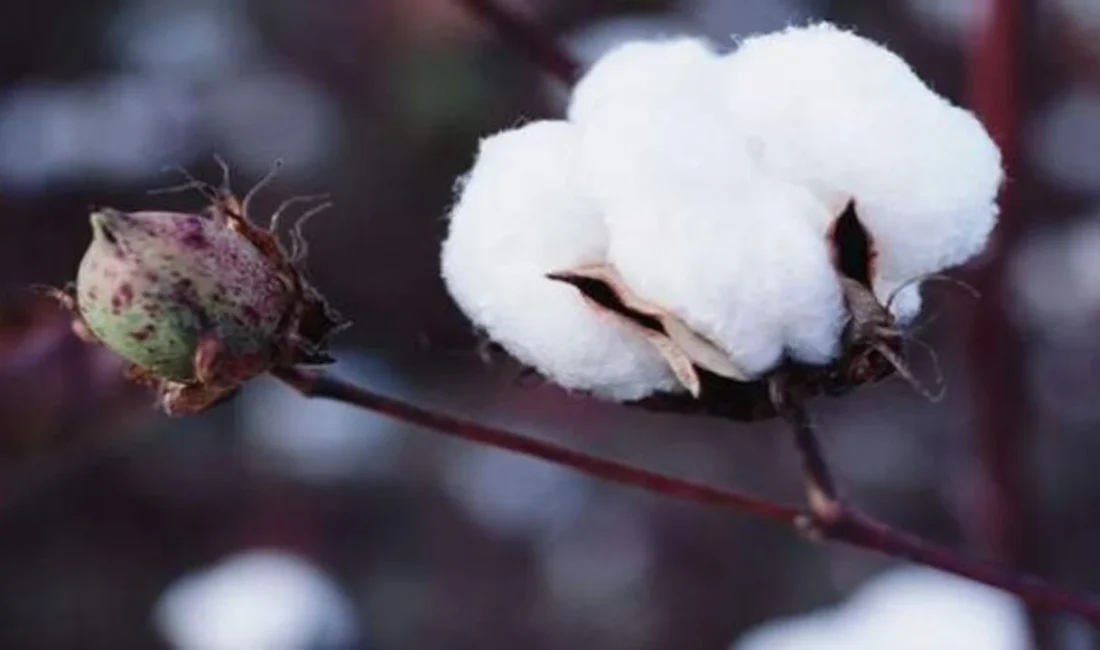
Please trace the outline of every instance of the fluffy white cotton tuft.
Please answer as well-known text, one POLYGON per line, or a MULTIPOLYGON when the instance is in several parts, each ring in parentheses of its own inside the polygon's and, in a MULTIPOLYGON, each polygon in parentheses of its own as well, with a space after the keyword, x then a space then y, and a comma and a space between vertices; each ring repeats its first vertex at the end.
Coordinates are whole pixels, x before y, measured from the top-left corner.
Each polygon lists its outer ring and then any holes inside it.
MULTIPOLYGON (((926 86, 899 56, 866 39, 824 23, 748 38, 722 63, 721 88, 733 119, 751 136, 750 150, 763 171, 810 186, 832 206, 854 198, 860 220, 872 235, 877 254, 874 283, 880 301, 905 281, 964 262, 982 250, 997 219, 996 197, 1003 177, 999 150, 973 114, 954 106, 926 86)), ((895 304, 899 309, 916 313, 920 297, 914 289, 895 304)))
POLYGON ((252 549, 229 556, 212 566, 185 575, 169 586, 156 604, 154 622, 172 647, 178 650, 334 650, 355 647, 360 637, 353 604, 331 577, 302 557, 279 550, 252 549))
POLYGON ((640 335, 593 312, 573 287, 546 278, 545 274, 605 261, 608 236, 597 206, 586 196, 579 178, 579 147, 576 128, 568 123, 544 121, 489 137, 482 142, 474 167, 462 183, 458 200, 450 216, 450 229, 442 251, 442 271, 448 290, 468 317, 512 355, 563 387, 588 391, 613 400, 633 400, 657 391, 674 389, 675 381, 661 357, 640 335))
POLYGON ((745 150, 743 138, 723 109, 716 85, 720 59, 703 40, 691 38, 632 42, 619 46, 601 58, 577 85, 569 109, 569 119, 580 128, 585 169, 585 180, 594 196, 604 202, 662 187, 674 187, 682 193, 712 190, 716 183, 723 186, 750 173, 752 162, 745 150))
POLYGON ((720 58, 699 40, 680 39, 627 44, 604 56, 577 86, 569 116, 580 127, 583 175, 604 212, 610 237, 609 259, 635 293, 677 314, 691 327, 720 346, 751 377, 773 368, 786 351, 805 362, 822 363, 834 357, 842 318, 842 301, 824 236, 809 224, 827 220, 826 206, 803 187, 758 174, 743 136, 724 105, 717 85, 720 58))

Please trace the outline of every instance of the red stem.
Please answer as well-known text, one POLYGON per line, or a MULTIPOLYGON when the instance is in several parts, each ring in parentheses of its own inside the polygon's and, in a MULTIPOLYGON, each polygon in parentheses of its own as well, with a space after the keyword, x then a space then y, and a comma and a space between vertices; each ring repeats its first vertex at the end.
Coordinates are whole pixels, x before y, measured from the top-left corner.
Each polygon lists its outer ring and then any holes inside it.
POLYGON ((307 396, 330 399, 354 405, 447 435, 552 462, 606 480, 693 502, 730 509, 760 518, 796 526, 815 536, 941 569, 1007 591, 1038 608, 1075 613, 1100 625, 1100 602, 1087 595, 1070 592, 1040 579, 962 557, 948 549, 930 544, 918 538, 893 529, 834 500, 832 509, 821 513, 803 512, 793 507, 737 492, 664 475, 559 446, 555 443, 533 439, 515 433, 436 413, 399 400, 383 396, 336 378, 295 368, 275 370, 275 376, 307 396))
MULTIPOLYGON (((972 538, 996 561, 1016 568, 1035 569, 1034 515, 1028 494, 1027 447, 1029 438, 1022 354, 1023 344, 1012 323, 1007 306, 1007 256, 1019 240, 1024 222, 1018 203, 1018 181, 1010 181, 1002 191, 1000 221, 989 262, 974 273, 973 282, 983 295, 970 327, 968 338, 975 405, 973 427, 977 445, 977 461, 965 469, 976 492, 973 513, 965 518, 972 538)), ((993 0, 987 21, 969 53, 969 102, 1000 146, 1008 179, 1018 178, 1022 124, 1023 81, 1026 77, 1027 53, 1031 45, 1031 10, 1034 3, 1029 0, 993 0)), ((1049 628, 1043 618, 1033 611, 1029 616, 1033 648, 1049 647, 1049 628)))
POLYGON ((296 369, 275 370, 275 375, 307 396, 322 397, 360 406, 371 411, 455 437, 533 457, 572 468, 578 471, 610 481, 703 504, 731 508, 766 519, 789 522, 794 521, 801 512, 796 508, 717 488, 644 470, 622 463, 562 447, 554 443, 526 437, 507 431, 439 414, 401 401, 376 394, 333 377, 296 369))
POLYGON ((877 552, 883 555, 932 567, 994 587, 1015 595, 1032 607, 1049 611, 1059 611, 1073 613, 1095 624, 1100 624, 1100 601, 1089 595, 1071 592, 1035 576, 990 564, 967 559, 951 550, 929 544, 919 538, 893 529, 887 525, 845 507, 831 531, 824 531, 825 537, 877 552))

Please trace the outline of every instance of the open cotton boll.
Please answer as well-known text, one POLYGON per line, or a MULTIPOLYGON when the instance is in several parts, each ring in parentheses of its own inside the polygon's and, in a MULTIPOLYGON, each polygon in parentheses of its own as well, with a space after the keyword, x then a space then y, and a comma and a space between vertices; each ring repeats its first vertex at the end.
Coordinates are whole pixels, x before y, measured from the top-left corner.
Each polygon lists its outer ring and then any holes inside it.
POLYGON ((545 278, 546 274, 605 261, 608 234, 595 204, 584 193, 578 176, 579 152, 576 128, 565 122, 543 121, 493 136, 482 141, 475 165, 462 184, 458 200, 451 213, 449 232, 442 251, 442 274, 449 291, 465 315, 516 358, 563 387, 588 391, 609 399, 624 401, 675 388, 675 380, 657 351, 638 334, 595 313, 573 287, 545 278))
POLYGON ((803 187, 756 174, 743 137, 723 105, 715 82, 720 58, 698 39, 675 40, 627 44, 606 55, 577 86, 569 114, 581 130, 581 156, 585 180, 604 211, 610 237, 609 260, 634 292, 679 316, 692 328, 719 346, 748 376, 758 376, 775 366, 786 351, 803 362, 824 363, 834 356, 842 320, 842 299, 824 238, 808 224, 825 220, 827 208, 803 187))
POLYGON ((607 213, 611 243, 609 259, 634 291, 683 318, 693 329, 720 346, 749 377, 759 377, 776 366, 785 354, 805 363, 823 364, 835 357, 844 316, 841 292, 824 240, 802 220, 804 211, 823 211, 825 206, 801 188, 760 180, 735 192, 680 197, 668 204, 655 197, 640 197, 637 202, 622 201, 607 213))
POLYGON ((612 48, 596 60, 574 88, 568 111, 568 119, 575 124, 584 126, 593 120, 599 120, 617 112, 620 105, 648 98, 667 101, 669 88, 678 83, 685 88, 696 86, 704 79, 716 73, 720 57, 706 40, 684 36, 661 39, 627 41, 612 48))
POLYGON ((674 187, 680 193, 712 190, 749 173, 753 163, 745 151, 744 140, 722 108, 721 97, 715 86, 721 58, 702 40, 689 38, 632 42, 619 46, 600 59, 577 85, 569 108, 569 119, 580 128, 585 179, 592 195, 602 202, 616 200, 659 187, 674 187))
MULTIPOLYGON (((1000 152, 974 115, 951 104, 924 84, 901 58, 876 43, 825 23, 748 38, 722 62, 721 89, 732 117, 751 139, 750 151, 764 171, 811 187, 832 204, 853 199, 860 220, 871 236, 877 257, 874 261, 874 288, 881 301, 900 283, 964 262, 982 250, 997 219, 996 197, 1003 177, 1000 152)), ((920 297, 913 291, 894 306, 911 310, 920 297)))

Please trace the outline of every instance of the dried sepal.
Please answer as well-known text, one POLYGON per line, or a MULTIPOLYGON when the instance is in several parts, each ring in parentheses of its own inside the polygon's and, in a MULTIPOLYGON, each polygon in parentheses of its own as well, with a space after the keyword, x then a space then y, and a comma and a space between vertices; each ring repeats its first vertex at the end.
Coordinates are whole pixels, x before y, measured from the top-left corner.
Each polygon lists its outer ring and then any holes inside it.
MULTIPOLYGON (((606 265, 593 265, 556 273, 548 277, 576 286, 589 305, 604 315, 643 333, 659 349, 688 390, 688 394, 663 393, 636 401, 634 405, 648 410, 712 416, 744 421, 769 419, 777 415, 768 387, 767 379, 747 379, 714 345, 691 330, 679 319, 633 293, 614 270, 606 265), (673 365, 691 363, 690 371, 673 365)), ((902 344, 910 336, 898 327, 891 313, 863 283, 838 273, 848 315, 838 358, 828 365, 817 366, 787 362, 775 370, 784 374, 792 387, 805 395, 843 395, 861 386, 877 382, 896 373, 928 399, 938 400, 943 393, 928 391, 912 372, 902 353, 902 344)))
POLYGON ((549 274, 548 278, 570 284, 577 288, 588 305, 606 317, 613 319, 641 334, 663 357, 681 385, 694 397, 699 397, 702 388, 696 366, 720 376, 737 381, 747 381, 747 376, 721 349, 691 328, 681 319, 666 309, 642 298, 633 292, 614 268, 607 264, 594 264, 549 274))
MULTIPOLYGON (((778 415, 769 392, 767 379, 749 378, 715 345, 686 325, 681 319, 633 292, 614 268, 606 264, 594 264, 549 274, 548 278, 567 283, 575 287, 588 305, 602 316, 643 335, 661 354, 688 394, 662 393, 632 402, 636 406, 655 411, 707 415, 745 421, 769 419, 778 415)), ((786 362, 774 371, 783 373, 792 387, 807 396, 825 394, 837 396, 897 374, 928 400, 936 401, 943 397, 942 377, 938 375, 938 391, 929 390, 912 372, 902 350, 902 343, 913 340, 910 334, 898 326, 887 305, 882 304, 865 284, 838 271, 838 281, 841 285, 848 318, 843 331, 840 354, 831 364, 819 366, 786 362)))

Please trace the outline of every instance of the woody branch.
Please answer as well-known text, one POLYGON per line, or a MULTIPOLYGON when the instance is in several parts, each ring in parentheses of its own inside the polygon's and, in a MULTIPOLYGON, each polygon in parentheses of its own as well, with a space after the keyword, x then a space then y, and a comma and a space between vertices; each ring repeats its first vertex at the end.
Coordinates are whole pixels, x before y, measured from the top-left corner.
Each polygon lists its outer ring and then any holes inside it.
MULTIPOLYGON (((694 482, 642 469, 518 434, 441 414, 400 400, 378 394, 359 386, 325 374, 293 368, 274 370, 275 376, 308 397, 325 398, 353 405, 450 436, 551 462, 606 480, 705 505, 737 511, 756 517, 796 527, 816 539, 827 540, 930 566, 1007 591, 1038 608, 1074 613, 1100 625, 1100 601, 1089 596, 1068 591, 1034 576, 1022 574, 963 557, 952 551, 896 530, 846 505, 826 491, 821 502, 830 508, 812 507, 807 511, 736 491, 694 482)), ((802 447, 807 463, 827 467, 818 449, 812 427, 799 406, 788 401, 788 412, 802 423, 801 437, 806 444, 802 447)))

